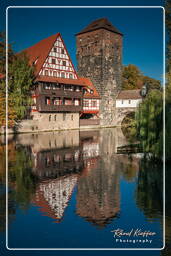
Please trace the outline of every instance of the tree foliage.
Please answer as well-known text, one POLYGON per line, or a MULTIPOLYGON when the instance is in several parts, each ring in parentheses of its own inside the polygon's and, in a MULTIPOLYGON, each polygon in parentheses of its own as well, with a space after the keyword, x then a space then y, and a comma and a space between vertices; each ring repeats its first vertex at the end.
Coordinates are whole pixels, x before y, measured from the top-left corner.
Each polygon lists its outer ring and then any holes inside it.
POLYGON ((123 67, 122 78, 122 88, 125 90, 138 89, 142 88, 143 85, 146 85, 148 90, 157 89, 161 89, 161 86, 160 81, 150 77, 146 76, 145 77, 141 71, 140 71, 138 67, 132 64, 127 65, 129 66, 125 66, 123 67))
POLYGON ((163 155, 163 101, 162 92, 161 92, 157 90, 152 90, 148 95, 144 101, 140 104, 137 112, 136 113, 135 125, 136 127, 136 134, 137 138, 140 142, 143 152, 154 158, 162 159, 163 155))
MULTIPOLYGON (((34 69, 31 65, 30 67, 27 56, 24 53, 15 55, 10 44, 9 43, 8 50, 8 119, 8 123, 9 127, 13 127, 15 123, 24 118, 28 111, 29 107, 31 103, 31 89, 33 84, 34 76, 34 69)), ((0 51, 1 55, 0 60, 0 74, 3 74, 4 77, 0 79, 0 126, 5 126, 6 108, 6 102, 5 104, 6 96, 6 90, 5 67, 5 59, 6 55, 5 42, 5 38, 4 33, 0 32, 0 51)))
POLYGON ((167 52, 166 57, 167 63, 166 67, 167 71, 166 78, 167 82, 166 87, 166 99, 165 104, 166 102, 165 113, 165 131, 166 149, 166 159, 167 159, 171 160, 171 1, 169 0, 168 0, 166 6, 166 26, 168 38, 167 41, 167 52))

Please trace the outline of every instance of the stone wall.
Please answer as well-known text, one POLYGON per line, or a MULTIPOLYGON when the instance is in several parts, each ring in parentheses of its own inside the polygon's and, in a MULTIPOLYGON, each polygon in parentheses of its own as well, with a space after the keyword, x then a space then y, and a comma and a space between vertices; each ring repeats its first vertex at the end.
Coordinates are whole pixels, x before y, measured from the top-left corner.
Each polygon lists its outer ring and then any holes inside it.
POLYGON ((82 34, 77 35, 77 51, 78 73, 81 76, 89 77, 96 87, 101 96, 100 111, 101 126, 114 125, 115 121, 115 103, 116 97, 121 87, 122 58, 122 36, 113 32, 103 29, 97 29, 99 30, 89 32, 82 34))
POLYGON ((76 129, 79 129, 79 113, 53 113, 55 114, 49 113, 35 113, 33 116, 33 120, 23 120, 19 123, 15 129, 16 130, 10 130, 9 133, 18 132, 18 133, 29 132, 49 131, 56 130, 76 129))

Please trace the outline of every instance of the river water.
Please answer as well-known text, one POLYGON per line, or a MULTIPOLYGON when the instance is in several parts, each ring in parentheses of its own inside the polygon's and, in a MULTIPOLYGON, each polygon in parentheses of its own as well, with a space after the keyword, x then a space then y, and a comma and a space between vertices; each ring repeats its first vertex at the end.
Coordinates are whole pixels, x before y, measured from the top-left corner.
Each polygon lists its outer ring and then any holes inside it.
MULTIPOLYGON (((143 159, 141 154, 118 154, 118 147, 128 144, 120 128, 87 131, 64 131, 51 133, 29 134, 23 134, 9 137, 8 174, 9 183, 8 188, 8 221, 7 246, 11 249, 28 248, 108 248, 112 249, 119 248, 153 248, 158 249, 163 248, 163 165, 148 162, 143 159)), ((2 233, 6 232, 4 223, 5 217, 5 184, 4 173, 1 169, 1 201, 3 210, 0 226, 2 233)), ((136 251, 136 255, 160 255, 160 251, 143 251, 136 251)), ((5 150, 2 136, 1 141, 1 151, 5 150)), ((121 251, 111 255, 128 255, 121 251)), ((167 229, 167 244, 170 237, 169 227, 167 229)), ((171 218, 167 217, 167 228, 171 218)), ((5 161, 2 156, 2 167, 5 161)))

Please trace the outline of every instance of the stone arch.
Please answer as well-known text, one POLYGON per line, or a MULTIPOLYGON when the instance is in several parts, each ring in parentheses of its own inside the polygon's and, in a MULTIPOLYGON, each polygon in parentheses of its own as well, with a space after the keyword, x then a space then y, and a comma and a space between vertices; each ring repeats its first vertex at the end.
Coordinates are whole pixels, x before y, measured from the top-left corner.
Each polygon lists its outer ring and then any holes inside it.
POLYGON ((116 112, 116 126, 121 126, 124 119, 125 118, 127 118, 125 117, 131 114, 134 114, 136 109, 134 108, 118 108, 116 112))

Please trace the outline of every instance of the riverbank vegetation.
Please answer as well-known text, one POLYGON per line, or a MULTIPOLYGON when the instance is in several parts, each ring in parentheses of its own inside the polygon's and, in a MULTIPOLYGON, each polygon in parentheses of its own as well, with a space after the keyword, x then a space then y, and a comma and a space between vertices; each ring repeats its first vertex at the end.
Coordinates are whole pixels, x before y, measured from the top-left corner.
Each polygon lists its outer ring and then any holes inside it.
MULTIPOLYGON (((15 123, 24 118, 28 111, 28 107, 31 103, 31 90, 33 85, 34 75, 34 70, 33 66, 30 66, 28 60, 27 56, 23 54, 15 54, 12 49, 12 47, 9 43, 8 50, 9 48, 8 55, 8 123, 9 127, 13 127, 15 123)), ((6 112, 6 102, 5 104, 6 96, 6 82, 5 63, 5 59, 6 55, 5 50, 5 38, 4 33, 0 32, 0 51, 1 55, 0 62, 0 126, 5 126, 6 112)))
MULTIPOLYGON (((128 132, 131 138, 138 140, 143 151, 147 155, 154 159, 162 161, 163 159, 163 145, 164 131, 165 133, 165 151, 166 161, 171 161, 171 1, 168 1, 166 8, 166 22, 168 39, 167 42, 167 64, 166 62, 167 68, 165 90, 165 95, 164 94, 164 88, 162 87, 159 88, 159 83, 155 83, 150 85, 150 81, 146 80, 147 89, 149 89, 146 97, 140 105, 138 109, 135 114, 135 118, 130 121, 128 128, 128 132), (165 120, 164 120, 163 116, 164 108, 165 107, 165 120), (164 95, 165 97, 165 106, 163 106, 164 95), (164 129, 164 121, 165 123, 165 132, 164 129)), ((130 66, 129 64, 129 71, 134 70, 135 71, 130 73, 133 74, 127 79, 130 85, 130 78, 133 79, 134 76, 137 76, 137 80, 135 82, 139 81, 141 75, 138 69, 135 68, 134 65, 130 66)), ((134 89, 136 84, 134 83, 134 89)), ((132 85, 133 88, 133 82, 132 85)))

